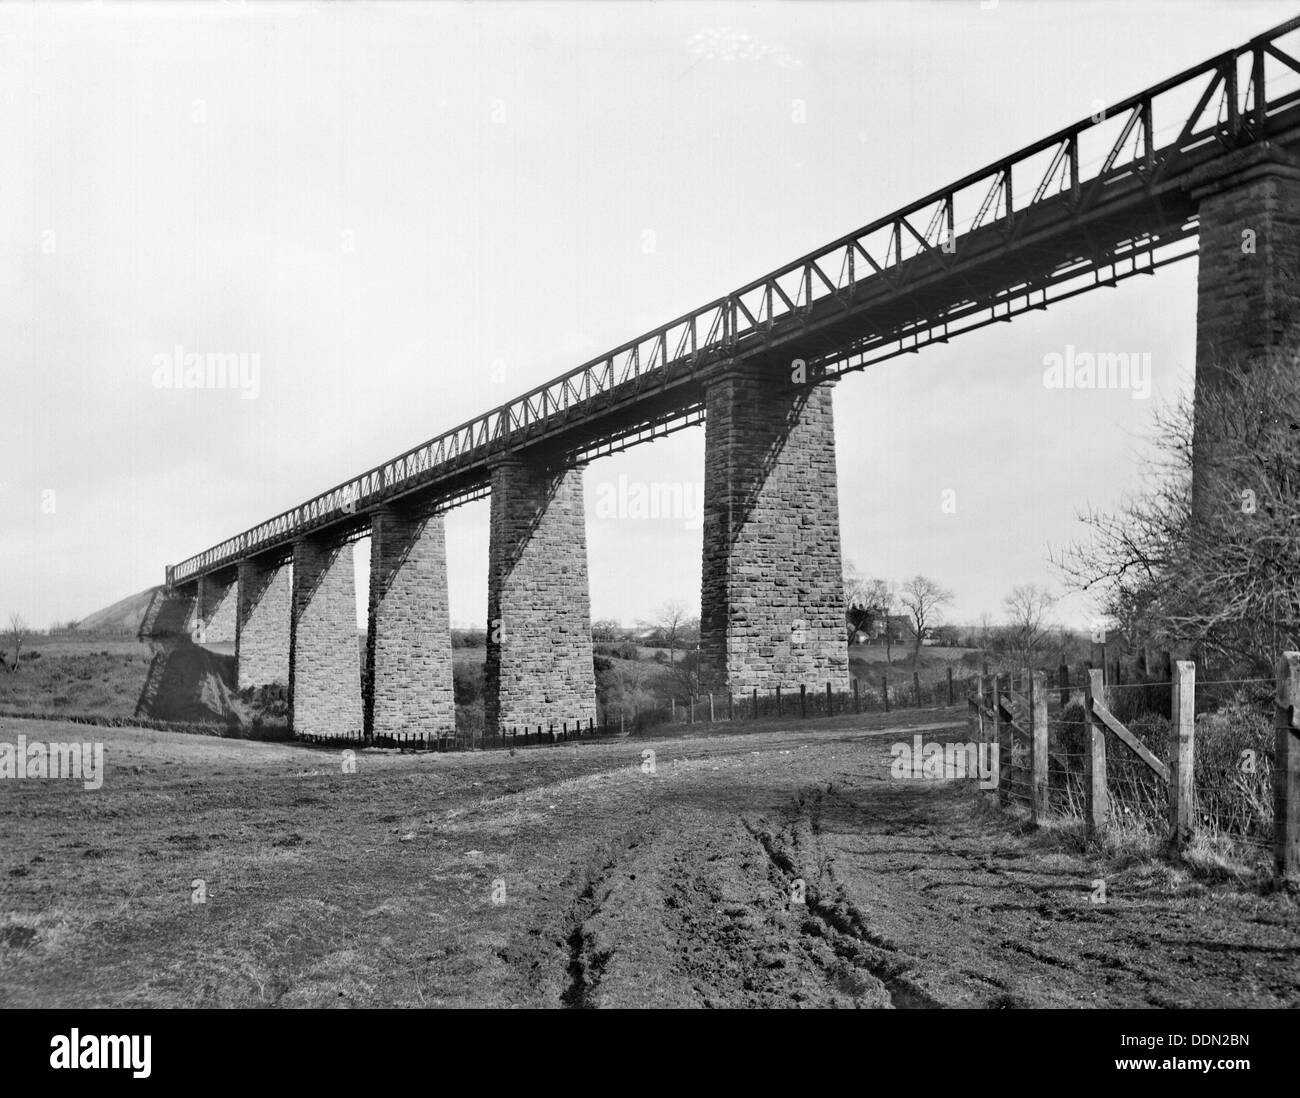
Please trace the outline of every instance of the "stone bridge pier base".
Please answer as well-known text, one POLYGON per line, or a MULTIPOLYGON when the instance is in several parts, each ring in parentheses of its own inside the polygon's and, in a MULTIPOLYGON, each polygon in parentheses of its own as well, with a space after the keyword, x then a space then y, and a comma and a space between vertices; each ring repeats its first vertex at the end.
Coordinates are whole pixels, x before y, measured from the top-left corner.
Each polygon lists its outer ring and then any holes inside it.
POLYGON ((494 465, 491 474, 491 495, 485 716, 490 735, 508 729, 580 723, 583 728, 596 719, 596 697, 591 636, 582 468, 545 471, 507 457, 494 465))
POLYGON ((431 739, 456 731, 446 562, 445 525, 442 514, 427 516, 386 508, 372 515, 369 614, 363 694, 366 736, 379 738, 401 736, 431 739))
POLYGON ((742 692, 797 688, 847 690, 849 686, 831 385, 795 383, 784 365, 775 369, 736 363, 707 388, 700 660, 702 680, 709 689, 742 692))
POLYGON ((360 738, 363 725, 361 686, 361 653, 358 641, 353 544, 306 538, 294 542, 288 702, 290 726, 296 735, 339 738, 360 738))
POLYGON ((253 559, 239 562, 237 570, 236 658, 237 666, 237 685, 240 690, 277 683, 288 686, 289 680, 290 625, 291 621, 291 565, 286 561, 281 562, 253 559))

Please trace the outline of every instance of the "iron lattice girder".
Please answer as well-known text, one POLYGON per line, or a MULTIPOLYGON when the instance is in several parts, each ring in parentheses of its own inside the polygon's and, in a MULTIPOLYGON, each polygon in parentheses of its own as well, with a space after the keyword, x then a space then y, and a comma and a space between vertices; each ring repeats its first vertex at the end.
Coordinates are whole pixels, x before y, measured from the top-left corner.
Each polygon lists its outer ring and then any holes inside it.
POLYGON ((1151 270, 1171 260, 1156 256, 1195 235, 1195 214, 1179 180, 1228 150, 1267 140, 1287 145, 1300 136, 1300 89, 1269 96, 1267 58, 1291 73, 1300 73, 1300 56, 1280 41, 1300 28, 1295 18, 1235 49, 1186 70, 1088 119, 1076 123, 579 367, 168 570, 168 584, 184 582, 323 530, 349 537, 368 526, 366 511, 399 501, 442 509, 484 494, 488 460, 496 453, 546 447, 570 460, 622 448, 699 420, 703 381, 724 360, 799 354, 828 374, 859 368, 957 333, 950 326, 988 311, 994 320, 1082 291, 1051 292, 1070 279, 1096 271, 1096 286, 1112 283, 1124 258, 1149 255, 1151 270), (1195 92, 1194 106, 1176 117, 1177 139, 1157 149, 1154 110, 1162 97, 1195 92), (1095 175, 1084 178, 1081 143, 1122 118, 1095 175), (1015 206, 1016 171, 1045 153, 1049 158, 1023 207, 1015 206), (968 200, 976 211, 963 232, 957 232, 956 212, 968 200), (1248 60, 1250 70, 1243 88, 1238 69, 1248 60), (912 222, 929 214, 924 233, 912 222))

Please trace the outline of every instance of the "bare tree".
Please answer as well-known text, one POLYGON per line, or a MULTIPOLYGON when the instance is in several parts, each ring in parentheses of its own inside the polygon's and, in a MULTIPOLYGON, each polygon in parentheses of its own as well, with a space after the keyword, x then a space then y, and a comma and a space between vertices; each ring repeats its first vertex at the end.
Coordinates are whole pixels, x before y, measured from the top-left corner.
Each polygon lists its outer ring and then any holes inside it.
POLYGON ((895 615, 898 608, 898 594, 894 584, 886 579, 872 578, 864 585, 864 601, 874 608, 878 617, 883 623, 884 628, 883 635, 886 648, 887 664, 892 664, 892 646, 894 638, 891 618, 895 615))
POLYGON ((9 646, 13 651, 13 661, 10 669, 12 673, 16 673, 19 668, 22 647, 30 635, 29 627, 21 614, 15 613, 9 617, 9 624, 5 634, 9 646))
POLYGON ((913 662, 914 668, 919 661, 920 650, 928 629, 940 623, 941 617, 941 608, 952 601, 953 593, 930 578, 918 574, 905 582, 899 594, 899 601, 911 619, 909 625, 914 637, 913 662))
POLYGON ((592 640, 600 642, 611 642, 616 641, 621 630, 621 626, 617 620, 608 618, 595 620, 591 626, 592 640))
POLYGON ((1048 617, 1057 599, 1045 589, 1033 584, 1017 585, 1004 600, 1007 622, 1007 645, 1019 666, 1031 667, 1038 661, 1054 627, 1048 617))
POLYGON ((845 604, 848 608, 865 605, 865 593, 866 579, 852 561, 845 559, 843 563, 843 584, 845 604))
POLYGON ((675 651, 684 634, 688 633, 692 620, 689 616, 686 605, 678 601, 672 601, 662 605, 658 610, 656 619, 649 624, 660 631, 667 642, 669 649, 669 665, 676 663, 675 651))
POLYGON ((874 630, 875 624, 883 619, 887 622, 888 616, 894 610, 895 596, 891 585, 888 581, 876 578, 867 579, 850 561, 844 563, 843 578, 845 605, 845 618, 848 640, 851 645, 858 633, 863 632, 870 636, 874 630))
POLYGON ((1142 491, 1124 501, 1114 513, 1089 512, 1081 515, 1090 537, 1053 555, 1069 587, 1096 595, 1099 609, 1132 639, 1174 650, 1196 647, 1207 661, 1221 670, 1270 675, 1276 653, 1300 642, 1300 505, 1300 395, 1294 386, 1294 367, 1282 361, 1261 361, 1246 370, 1218 367, 1194 406, 1189 397, 1156 413, 1156 457, 1142 491), (1197 438, 1196 465, 1192 459, 1194 430, 1197 438))

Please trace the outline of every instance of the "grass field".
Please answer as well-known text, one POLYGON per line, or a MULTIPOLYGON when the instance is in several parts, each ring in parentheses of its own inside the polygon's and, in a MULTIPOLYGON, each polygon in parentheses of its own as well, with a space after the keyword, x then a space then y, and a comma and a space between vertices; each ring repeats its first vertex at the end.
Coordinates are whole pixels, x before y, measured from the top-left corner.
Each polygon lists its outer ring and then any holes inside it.
POLYGON ((107 717, 129 717, 134 715, 153 657, 151 645, 140 641, 114 638, 89 641, 44 641, 25 648, 19 672, 0 670, 0 710, 28 712, 94 714, 107 717))
POLYGON ((798 727, 769 722, 721 735, 617 740, 506 752, 431 755, 362 750, 347 774, 339 751, 131 729, 96 729, 39 721, 0 721, 0 738, 104 740, 108 774, 97 792, 66 780, 0 781, 0 1006, 703 1006, 1300 1005, 1300 928, 1294 899, 1191 877, 1186 871, 1086 847, 1071 830, 1034 832, 986 806, 971 785, 889 779, 889 745, 921 727, 934 738, 966 737, 959 710, 832 719, 798 727), (1097 878, 1107 882, 1106 903, 1095 903, 1097 878))

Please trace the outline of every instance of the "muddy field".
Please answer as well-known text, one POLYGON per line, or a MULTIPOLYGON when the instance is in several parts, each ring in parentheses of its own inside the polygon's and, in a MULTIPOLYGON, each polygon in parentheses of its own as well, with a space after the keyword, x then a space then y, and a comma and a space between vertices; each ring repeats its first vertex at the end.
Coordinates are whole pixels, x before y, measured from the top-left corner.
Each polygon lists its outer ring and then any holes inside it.
POLYGON ((706 737, 622 740, 501 752, 431 756, 360 750, 349 774, 338 751, 143 731, 5 720, 0 739, 104 740, 108 774, 97 792, 70 781, 0 780, 0 1005, 7 1006, 942 1006, 1300 1006, 1300 919, 1294 899, 1200 879, 1155 862, 1109 860, 1063 831, 1033 832, 987 806, 972 784, 890 779, 889 746, 927 725, 926 738, 965 739, 957 710, 841 719, 706 737))

